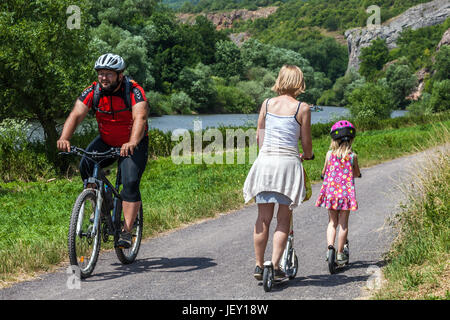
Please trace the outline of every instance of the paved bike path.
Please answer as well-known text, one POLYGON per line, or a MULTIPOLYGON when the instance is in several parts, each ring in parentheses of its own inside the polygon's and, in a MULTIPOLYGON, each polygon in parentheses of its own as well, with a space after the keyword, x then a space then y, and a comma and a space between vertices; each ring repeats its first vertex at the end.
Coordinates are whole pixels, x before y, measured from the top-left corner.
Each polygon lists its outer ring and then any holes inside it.
MULTIPOLYGON (((257 213, 257 206, 253 204, 235 212, 172 232, 143 242, 136 262, 130 265, 121 265, 114 252, 101 253, 93 275, 80 283, 80 289, 68 289, 66 268, 62 268, 58 272, 44 275, 37 280, 24 282, 0 291, 0 299, 170 299, 197 300, 268 299, 356 299, 366 295, 365 287, 374 276, 369 272, 382 265, 382 254, 387 251, 393 238, 392 229, 385 223, 385 219, 396 211, 404 196, 398 187, 399 183, 407 179, 414 161, 423 158, 424 153, 401 158, 362 170, 362 179, 356 179, 356 188, 359 210, 351 214, 349 224, 350 258, 351 265, 334 275, 329 274, 325 260, 326 246, 326 229, 328 218, 326 209, 313 207, 320 188, 320 184, 313 185, 313 197, 294 211, 294 246, 299 259, 299 270, 295 279, 276 285, 270 293, 265 293, 261 283, 252 277, 254 267, 253 228, 257 213)), ((276 222, 275 214, 271 226, 271 234, 266 253, 266 261, 270 258, 272 247, 271 241, 276 222)))

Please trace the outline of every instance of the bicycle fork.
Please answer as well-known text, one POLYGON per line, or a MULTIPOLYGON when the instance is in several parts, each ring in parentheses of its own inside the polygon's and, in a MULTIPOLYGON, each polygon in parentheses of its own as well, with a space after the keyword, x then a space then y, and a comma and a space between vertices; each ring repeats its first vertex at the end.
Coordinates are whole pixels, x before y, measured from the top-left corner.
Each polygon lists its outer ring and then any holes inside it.
MULTIPOLYGON (((100 218, 103 199, 102 195, 101 188, 100 189, 96 189, 94 190, 96 194, 96 203, 94 217, 94 224, 92 230, 90 230, 90 234, 88 231, 87 237, 88 235, 90 238, 94 238, 96 236, 99 224, 100 218)), ((80 238, 82 236, 81 231, 82 231, 82 227, 84 215, 84 208, 85 204, 83 203, 81 207, 79 216, 78 217, 76 233, 80 238)))

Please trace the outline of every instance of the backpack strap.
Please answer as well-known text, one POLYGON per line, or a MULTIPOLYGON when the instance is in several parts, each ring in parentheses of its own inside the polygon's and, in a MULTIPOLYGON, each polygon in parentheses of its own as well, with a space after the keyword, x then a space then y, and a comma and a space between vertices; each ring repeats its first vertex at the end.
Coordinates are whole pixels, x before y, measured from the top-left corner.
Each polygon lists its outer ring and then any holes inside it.
POLYGON ((92 104, 92 109, 94 113, 97 111, 99 103, 100 97, 100 86, 99 82, 96 82, 95 87, 94 85, 94 90, 92 104))
MULTIPOLYGON (((133 80, 131 80, 128 76, 124 76, 124 87, 125 95, 124 100, 126 109, 118 111, 118 112, 125 111, 130 111, 131 113, 132 107, 131 96, 132 84, 133 80)), ((94 113, 98 111, 98 107, 100 99, 100 84, 97 82, 94 87, 94 90, 92 104, 92 109, 94 113)))
POLYGON ((126 108, 131 112, 132 108, 131 95, 132 84, 132 80, 127 76, 124 77, 125 95, 125 100, 124 98, 126 108))

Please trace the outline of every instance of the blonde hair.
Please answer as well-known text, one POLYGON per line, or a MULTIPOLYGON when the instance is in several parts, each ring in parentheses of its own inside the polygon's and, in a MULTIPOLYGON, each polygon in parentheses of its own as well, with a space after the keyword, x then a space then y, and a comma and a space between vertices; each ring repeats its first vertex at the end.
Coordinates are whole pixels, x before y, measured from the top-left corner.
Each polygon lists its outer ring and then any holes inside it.
POLYGON ((296 98, 300 93, 304 93, 306 87, 304 79, 303 73, 300 68, 294 65, 283 65, 279 72, 279 74, 274 86, 273 86, 271 90, 278 93, 279 95, 288 94, 296 98))
POLYGON ((331 153, 341 159, 345 158, 348 155, 353 152, 352 148, 353 138, 349 141, 344 141, 340 144, 340 139, 338 140, 332 140, 330 147, 331 151, 331 153))

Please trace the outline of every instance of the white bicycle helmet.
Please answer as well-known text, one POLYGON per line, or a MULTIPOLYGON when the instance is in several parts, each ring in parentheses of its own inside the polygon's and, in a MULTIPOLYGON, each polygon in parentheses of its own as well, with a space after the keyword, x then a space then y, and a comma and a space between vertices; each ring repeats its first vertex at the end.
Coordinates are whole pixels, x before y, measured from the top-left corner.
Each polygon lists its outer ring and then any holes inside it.
POLYGON ((97 70, 103 69, 112 70, 117 72, 121 72, 125 69, 126 65, 122 57, 111 53, 107 53, 100 56, 97 60, 95 64, 94 69, 97 70))

